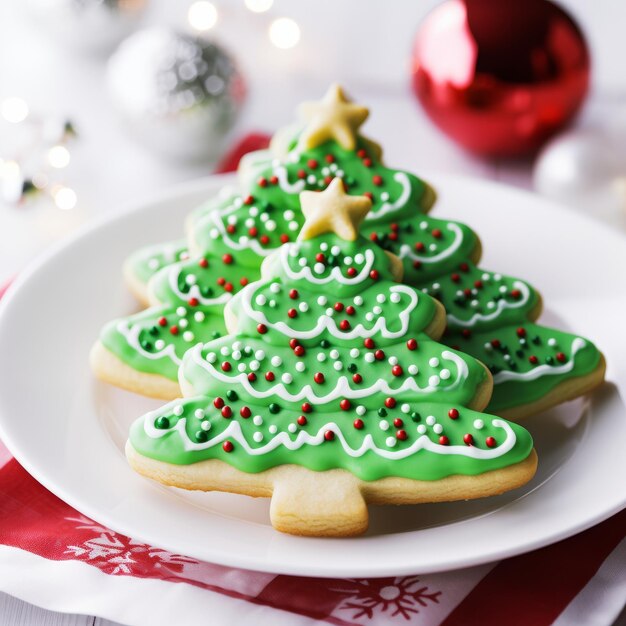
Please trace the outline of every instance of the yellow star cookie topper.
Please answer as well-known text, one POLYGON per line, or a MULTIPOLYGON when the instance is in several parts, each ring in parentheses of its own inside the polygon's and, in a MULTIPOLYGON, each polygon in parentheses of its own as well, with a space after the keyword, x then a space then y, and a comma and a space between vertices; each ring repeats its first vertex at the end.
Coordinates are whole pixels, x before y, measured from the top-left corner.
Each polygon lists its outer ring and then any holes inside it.
POLYGON ((343 181, 339 178, 334 178, 325 190, 321 192, 305 191, 300 194, 301 209, 306 219, 298 237, 299 240, 307 240, 324 233, 333 232, 344 240, 353 241, 357 238, 360 225, 371 208, 372 204, 368 197, 359 195, 350 195, 345 192, 343 181))
POLYGON ((299 112, 307 123, 299 138, 298 147, 305 150, 314 148, 330 140, 336 140, 345 150, 354 150, 356 146, 357 131, 368 116, 369 112, 367 108, 352 102, 347 98, 342 88, 337 84, 333 84, 321 101, 303 103, 299 108, 299 112))

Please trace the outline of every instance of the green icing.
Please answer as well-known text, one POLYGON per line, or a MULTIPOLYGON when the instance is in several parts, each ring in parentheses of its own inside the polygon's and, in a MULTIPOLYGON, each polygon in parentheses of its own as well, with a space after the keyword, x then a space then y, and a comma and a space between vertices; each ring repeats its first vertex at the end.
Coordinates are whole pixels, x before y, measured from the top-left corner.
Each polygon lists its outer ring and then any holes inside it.
POLYGON ((166 305, 152 307, 134 315, 110 322, 103 329, 100 336, 101 343, 117 357, 137 371, 152 374, 160 375, 175 381, 178 379, 178 369, 185 352, 199 341, 204 341, 208 337, 218 337, 225 332, 223 317, 220 306, 193 306, 180 304, 176 306, 166 305))
POLYGON ((488 409, 496 413, 517 406, 519 397, 524 397, 525 402, 534 402, 545 396, 566 378, 579 377, 591 374, 600 364, 600 353, 593 344, 564 332, 527 322, 518 327, 509 326, 486 332, 474 333, 452 331, 441 340, 458 349, 473 355, 487 365, 494 377, 494 392, 488 409))
POLYGON ((145 284, 161 269, 188 256, 187 244, 185 240, 147 246, 134 253, 127 259, 126 264, 130 269, 134 277, 141 282, 145 284))
POLYGON ((505 422, 514 434, 514 444, 505 454, 485 459, 476 459, 463 454, 496 450, 507 442, 505 430, 492 424, 499 419, 459 407, 459 417, 455 421, 448 416, 452 405, 433 402, 423 402, 405 407, 399 404, 382 418, 376 410, 368 410, 361 418, 364 426, 360 429, 353 427, 354 411, 330 415, 314 411, 307 413, 284 409, 274 414, 269 412, 266 405, 253 405, 239 400, 222 399, 232 412, 232 418, 225 418, 211 400, 203 396, 175 401, 133 423, 130 432, 130 440, 134 448, 142 455, 172 464, 189 464, 209 459, 219 459, 247 473, 260 472, 282 464, 296 464, 318 471, 342 467, 365 481, 377 480, 391 475, 422 480, 437 480, 456 474, 474 475, 520 462, 527 458, 533 446, 529 433, 520 426, 505 422), (358 457, 346 453, 343 441, 353 450, 359 450, 367 436, 379 450, 399 453, 427 440, 436 452, 423 448, 403 458, 390 460, 370 449, 358 457), (280 441, 296 442, 303 432, 319 439, 318 443, 306 443, 294 451, 280 441), (269 444, 276 447, 270 452, 255 454, 246 450, 260 450, 269 444), (332 440, 325 439, 323 434, 332 429, 336 432, 332 440), (488 437, 494 437, 496 448, 490 449, 486 442, 488 437), (406 433, 406 439, 398 439, 395 435, 400 429, 406 433), (234 448, 228 453, 222 445, 227 440, 234 448), (472 447, 463 442, 466 435, 472 435, 472 447), (250 411, 249 417, 243 418, 240 411, 245 407, 250 411), (447 446, 439 443, 442 435, 449 439, 447 446), (307 424, 301 425, 297 420, 303 414, 307 424), (390 436, 396 442, 392 447, 386 443, 390 436), (396 419, 403 420, 400 426, 393 425, 396 419))

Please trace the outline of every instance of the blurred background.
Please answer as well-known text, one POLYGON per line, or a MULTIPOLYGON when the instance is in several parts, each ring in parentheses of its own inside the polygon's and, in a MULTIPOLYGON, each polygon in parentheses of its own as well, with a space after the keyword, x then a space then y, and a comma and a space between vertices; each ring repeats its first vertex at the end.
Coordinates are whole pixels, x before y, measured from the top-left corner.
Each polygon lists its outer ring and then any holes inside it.
POLYGON ((626 84, 624 28, 626 5, 619 0, 567 0, 557 5, 541 0, 520 3, 497 0, 367 0, 210 0, 3 0, 0 4, 0 284, 15 274, 35 253, 87 221, 155 196, 170 185, 210 174, 228 151, 252 133, 270 133, 293 120, 298 102, 320 98, 332 81, 341 81, 351 96, 372 109, 365 133, 383 143, 386 162, 412 170, 434 169, 493 179, 536 190, 619 228, 624 228, 626 199, 626 84))

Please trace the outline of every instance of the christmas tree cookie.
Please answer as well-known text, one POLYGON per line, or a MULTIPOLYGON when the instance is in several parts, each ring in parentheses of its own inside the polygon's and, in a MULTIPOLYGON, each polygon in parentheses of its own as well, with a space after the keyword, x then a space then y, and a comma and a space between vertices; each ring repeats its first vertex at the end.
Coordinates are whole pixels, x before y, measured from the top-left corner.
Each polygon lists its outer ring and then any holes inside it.
POLYGON ((303 192, 300 203, 306 218, 298 241, 284 244, 264 260, 261 280, 246 285, 226 306, 225 314, 229 334, 187 351, 179 373, 184 397, 138 419, 131 428, 126 454, 135 471, 166 484, 189 489, 229 491, 254 496, 272 496, 271 521, 278 530, 299 535, 346 536, 365 532, 368 522, 367 503, 416 503, 468 499, 498 494, 525 484, 535 474, 536 458, 530 435, 519 426, 481 412, 489 400, 492 376, 480 362, 437 342, 445 326, 445 311, 435 299, 401 282, 401 260, 359 234, 359 226, 372 206, 368 197, 346 194, 341 179, 335 178, 323 192, 303 192))

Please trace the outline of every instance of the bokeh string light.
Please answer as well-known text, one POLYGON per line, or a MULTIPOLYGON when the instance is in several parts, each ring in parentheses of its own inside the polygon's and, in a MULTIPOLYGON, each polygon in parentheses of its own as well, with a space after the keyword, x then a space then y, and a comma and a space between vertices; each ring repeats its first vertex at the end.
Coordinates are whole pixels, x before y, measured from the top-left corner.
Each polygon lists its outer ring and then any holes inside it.
POLYGON ((58 209, 67 210, 73 209, 77 202, 77 193, 63 181, 63 171, 70 163, 71 155, 68 147, 75 135, 72 123, 68 121, 61 122, 31 114, 27 103, 21 98, 13 96, 0 100, 0 122, 9 125, 2 134, 3 138, 2 150, 7 152, 0 155, 0 198, 6 204, 23 205, 26 199, 37 196, 49 197, 58 209))

